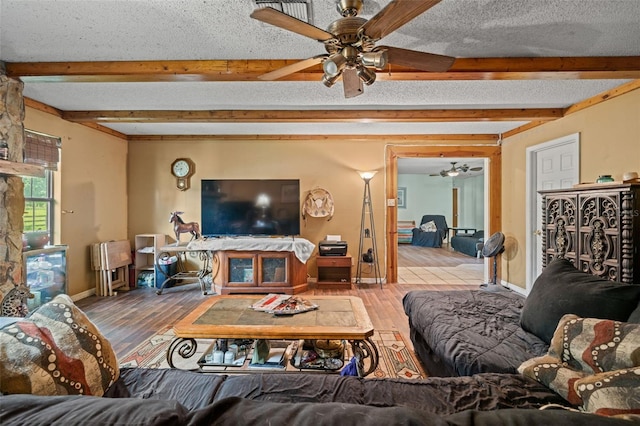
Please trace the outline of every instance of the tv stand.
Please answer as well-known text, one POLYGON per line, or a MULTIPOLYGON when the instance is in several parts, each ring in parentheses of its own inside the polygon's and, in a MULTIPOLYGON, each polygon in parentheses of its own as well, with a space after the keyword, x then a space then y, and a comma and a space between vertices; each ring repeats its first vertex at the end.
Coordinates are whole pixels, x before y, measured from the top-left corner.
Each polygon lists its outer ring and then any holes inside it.
POLYGON ((293 252, 255 251, 242 251, 228 250, 215 253, 220 266, 220 277, 214 277, 213 284, 215 291, 219 294, 243 293, 260 294, 274 293, 295 294, 308 290, 306 265, 296 258, 293 252))
POLYGON ((213 288, 219 294, 243 293, 260 294, 274 293, 295 294, 308 290, 306 261, 316 246, 303 238, 285 238, 271 237, 261 238, 239 237, 237 238, 223 238, 211 240, 197 240, 189 243, 188 248, 198 250, 207 250, 213 253, 219 265, 219 272, 213 278, 213 288))

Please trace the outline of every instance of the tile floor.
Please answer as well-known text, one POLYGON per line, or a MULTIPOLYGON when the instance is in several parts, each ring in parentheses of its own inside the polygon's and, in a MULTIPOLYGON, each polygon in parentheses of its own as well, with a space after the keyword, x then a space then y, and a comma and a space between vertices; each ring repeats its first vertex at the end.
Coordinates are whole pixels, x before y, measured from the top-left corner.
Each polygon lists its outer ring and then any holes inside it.
POLYGON ((436 285, 440 284, 457 285, 467 285, 476 287, 484 282, 483 273, 484 275, 484 264, 463 264, 453 267, 431 267, 427 266, 421 267, 398 267, 398 283, 409 284, 427 284, 436 285))

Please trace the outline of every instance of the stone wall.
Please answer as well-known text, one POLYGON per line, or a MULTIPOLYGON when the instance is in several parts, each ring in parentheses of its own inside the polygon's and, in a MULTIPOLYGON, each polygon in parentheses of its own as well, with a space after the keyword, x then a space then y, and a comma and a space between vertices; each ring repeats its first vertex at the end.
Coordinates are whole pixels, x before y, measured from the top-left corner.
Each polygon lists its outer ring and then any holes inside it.
MULTIPOLYGON (((9 291, 22 282, 22 237, 24 205, 24 189, 21 177, 0 174, 0 300, 9 291)), ((24 131, 23 124, 25 112, 23 96, 23 83, 9 78, 0 71, 0 139, 9 142, 9 161, 22 162, 22 156, 24 140, 24 131)))

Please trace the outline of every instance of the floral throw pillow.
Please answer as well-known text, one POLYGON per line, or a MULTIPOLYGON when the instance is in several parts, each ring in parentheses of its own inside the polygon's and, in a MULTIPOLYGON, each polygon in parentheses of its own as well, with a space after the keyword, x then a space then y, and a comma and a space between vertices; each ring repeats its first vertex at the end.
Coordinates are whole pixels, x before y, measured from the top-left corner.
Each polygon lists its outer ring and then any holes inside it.
POLYGON ((97 328, 73 302, 68 295, 59 295, 33 312, 30 316, 0 329, 0 391, 4 394, 71 395, 87 395, 102 396, 108 387, 116 381, 119 376, 119 368, 115 354, 110 344, 97 328))

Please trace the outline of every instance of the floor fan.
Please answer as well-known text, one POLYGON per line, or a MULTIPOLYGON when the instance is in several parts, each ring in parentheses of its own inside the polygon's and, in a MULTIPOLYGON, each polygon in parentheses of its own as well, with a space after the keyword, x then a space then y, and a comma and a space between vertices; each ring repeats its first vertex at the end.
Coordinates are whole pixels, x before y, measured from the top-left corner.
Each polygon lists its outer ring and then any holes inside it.
POLYGON ((504 244, 505 238, 504 234, 500 232, 496 232, 485 242, 482 251, 482 255, 486 258, 493 258, 493 275, 492 282, 483 284, 480 286, 483 290, 490 291, 497 291, 502 290, 505 288, 497 285, 497 257, 505 250, 504 244))

